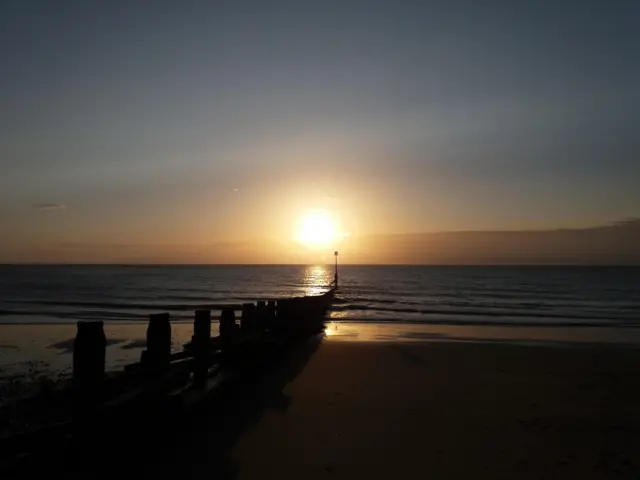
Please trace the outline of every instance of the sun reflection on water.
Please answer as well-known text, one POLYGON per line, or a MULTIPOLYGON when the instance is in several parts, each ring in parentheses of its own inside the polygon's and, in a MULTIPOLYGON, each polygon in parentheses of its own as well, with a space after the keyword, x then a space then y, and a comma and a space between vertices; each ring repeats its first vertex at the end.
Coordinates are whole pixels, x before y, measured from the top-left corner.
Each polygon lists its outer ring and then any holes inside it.
POLYGON ((321 295, 327 291, 333 278, 333 274, 327 266, 321 265, 316 265, 312 266, 307 266, 304 278, 303 290, 304 296, 317 295, 321 295))

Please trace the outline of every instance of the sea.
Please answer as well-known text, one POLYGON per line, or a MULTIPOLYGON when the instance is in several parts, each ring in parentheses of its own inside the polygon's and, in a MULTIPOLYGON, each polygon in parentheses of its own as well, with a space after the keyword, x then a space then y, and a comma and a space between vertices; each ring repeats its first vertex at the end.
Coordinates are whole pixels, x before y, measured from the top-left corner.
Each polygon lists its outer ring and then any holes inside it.
MULTIPOLYGON (((339 290, 329 317, 336 322, 416 323, 445 325, 583 326, 640 327, 640 267, 572 266, 468 266, 339 266, 339 290)), ((297 266, 250 266, 210 265, 191 266, 41 265, 1 265, 0 270, 0 323, 74 323, 80 320, 102 320, 108 322, 145 322, 150 313, 169 312, 174 322, 191 321, 194 309, 209 308, 215 312, 227 305, 305 295, 315 295, 326 291, 335 274, 333 265, 297 266)))

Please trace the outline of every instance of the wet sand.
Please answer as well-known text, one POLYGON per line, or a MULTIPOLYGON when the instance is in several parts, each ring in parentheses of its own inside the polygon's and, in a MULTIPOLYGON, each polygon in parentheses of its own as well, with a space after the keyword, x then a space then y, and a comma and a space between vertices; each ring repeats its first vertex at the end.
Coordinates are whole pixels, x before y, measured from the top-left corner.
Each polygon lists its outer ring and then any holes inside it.
POLYGON ((300 374, 283 390, 290 403, 286 411, 267 410, 255 427, 241 436, 230 453, 236 479, 264 478, 598 478, 639 478, 640 462, 640 349, 584 346, 565 347, 516 346, 507 344, 324 342, 300 374))
MULTIPOLYGON (((4 376, 46 376, 71 375, 73 345, 76 333, 76 326, 73 322, 56 324, 50 323, 17 323, 15 324, 0 324, 0 384, 4 376)), ((107 322, 104 327, 107 340, 106 367, 107 371, 116 371, 122 369, 124 365, 138 361, 146 343, 146 332, 148 324, 144 322, 129 323, 121 322, 107 322)), ((176 322, 172 324, 172 351, 180 351, 185 343, 190 340, 193 332, 193 323, 176 322)), ((217 335, 217 323, 212 334, 217 335)))
MULTIPOLYGON (((381 342, 425 342, 452 341, 532 344, 550 344, 599 343, 640 346, 640 328, 576 327, 540 326, 534 327, 516 326, 411 324, 400 321, 384 323, 330 321, 327 325, 327 334, 332 341, 381 342)), ((69 375, 71 371, 73 344, 77 326, 73 323, 16 323, 0 324, 0 385, 4 376, 48 376, 69 375)), ((106 367, 109 371, 122 369, 124 365, 138 361, 146 343, 147 322, 105 322, 105 332, 107 339, 106 367)), ((172 322, 172 351, 181 351, 183 345, 191 339, 194 325, 190 322, 172 322)), ((211 335, 217 335, 217 322, 213 322, 211 335)))

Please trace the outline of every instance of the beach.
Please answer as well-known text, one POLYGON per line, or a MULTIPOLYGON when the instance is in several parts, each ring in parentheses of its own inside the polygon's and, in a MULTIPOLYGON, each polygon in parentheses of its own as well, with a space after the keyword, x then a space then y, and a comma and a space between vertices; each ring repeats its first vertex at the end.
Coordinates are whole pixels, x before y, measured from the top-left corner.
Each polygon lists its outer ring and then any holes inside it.
MULTIPOLYGON (((297 350, 285 362, 235 394, 222 399, 206 416, 198 417, 185 428, 188 434, 165 444, 167 455, 151 452, 144 460, 139 447, 132 458, 141 462, 134 471, 141 474, 178 475, 182 478, 287 479, 312 478, 488 478, 579 478, 584 479, 637 478, 640 471, 640 391, 637 380, 640 372, 640 350, 634 347, 582 343, 525 345, 489 342, 457 342, 345 341, 328 338, 297 350)), ((124 471, 115 464, 111 475, 124 471)))
MULTIPOLYGON (((631 344, 555 341, 524 344, 513 341, 454 341, 392 338, 362 340, 350 335, 333 334, 301 346, 257 378, 222 397, 175 432, 159 426, 151 443, 141 438, 110 438, 92 447, 93 455, 78 474, 108 477, 126 472, 133 474, 179 475, 183 478, 386 478, 390 476, 444 478, 638 478, 640 454, 640 349, 631 344)), ((57 459, 59 467, 68 471, 71 460, 57 459)))

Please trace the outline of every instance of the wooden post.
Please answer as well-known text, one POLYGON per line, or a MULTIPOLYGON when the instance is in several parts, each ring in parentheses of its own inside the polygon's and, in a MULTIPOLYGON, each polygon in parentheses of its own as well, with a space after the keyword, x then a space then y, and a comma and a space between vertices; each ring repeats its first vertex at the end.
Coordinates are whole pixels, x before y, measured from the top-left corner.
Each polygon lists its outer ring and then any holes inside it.
POLYGON ((307 332, 313 315, 313 297, 300 297, 297 303, 296 316, 296 320, 295 327, 296 333, 301 334, 307 332))
POLYGON ((266 310, 265 327, 268 330, 272 330, 276 323, 276 300, 270 300, 267 304, 266 310))
POLYGON ((314 334, 320 332, 322 328, 324 320, 324 308, 323 308, 325 299, 321 296, 313 296, 311 302, 311 309, 308 321, 308 334, 314 334))
POLYGON ((256 311, 256 330, 261 333, 266 330, 267 326, 267 310, 265 301, 258 301, 256 311))
POLYGON ((294 307, 293 322, 291 325, 292 330, 296 335, 300 335, 306 332, 311 318, 313 314, 313 299, 310 297, 300 297, 293 299, 294 307))
POLYGON ((293 307, 292 305, 293 299, 279 299, 277 302, 277 315, 276 330, 279 335, 288 335, 290 332, 292 321, 293 307))
POLYGON ((221 313, 220 321, 219 326, 219 330, 220 336, 223 342, 230 340, 234 337, 237 329, 236 322, 235 312, 233 308, 224 308, 221 313))
POLYGON ((256 322, 255 320, 256 316, 256 309, 254 303, 244 303, 242 306, 242 310, 241 323, 240 328, 243 333, 249 333, 254 331, 256 322))
POLYGON ((78 321, 73 353, 73 383, 80 405, 99 399, 105 375, 106 345, 106 337, 104 333, 104 323, 100 321, 78 321))
POLYGON ((194 355, 193 370, 193 378, 194 386, 201 388, 205 386, 210 364, 211 340, 211 314, 210 310, 196 310, 194 321, 194 333, 192 339, 192 343, 194 355))
POLYGON ((149 317, 149 323, 147 331, 147 349, 143 357, 146 364, 152 369, 163 370, 168 368, 171 354, 171 332, 170 317, 169 313, 162 313, 160 314, 151 314, 149 317))

